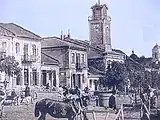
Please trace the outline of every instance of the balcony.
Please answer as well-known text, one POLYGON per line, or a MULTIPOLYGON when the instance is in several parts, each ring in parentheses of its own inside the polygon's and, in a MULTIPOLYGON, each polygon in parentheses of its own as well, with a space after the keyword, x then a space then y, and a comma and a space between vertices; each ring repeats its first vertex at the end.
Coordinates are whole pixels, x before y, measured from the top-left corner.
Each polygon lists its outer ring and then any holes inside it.
POLYGON ((22 55, 22 57, 21 58, 23 63, 25 63, 36 62, 36 56, 34 55, 22 55))
POLYGON ((87 68, 87 64, 85 63, 76 63, 76 69, 77 71, 81 71, 83 69, 87 68))

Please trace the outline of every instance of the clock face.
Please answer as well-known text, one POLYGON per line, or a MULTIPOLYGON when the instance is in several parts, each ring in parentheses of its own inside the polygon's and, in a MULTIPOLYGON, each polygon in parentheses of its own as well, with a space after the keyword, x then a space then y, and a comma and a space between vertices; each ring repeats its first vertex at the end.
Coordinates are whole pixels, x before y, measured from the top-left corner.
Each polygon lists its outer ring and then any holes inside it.
POLYGON ((94 28, 96 31, 97 33, 100 29, 100 25, 98 24, 94 24, 94 28))

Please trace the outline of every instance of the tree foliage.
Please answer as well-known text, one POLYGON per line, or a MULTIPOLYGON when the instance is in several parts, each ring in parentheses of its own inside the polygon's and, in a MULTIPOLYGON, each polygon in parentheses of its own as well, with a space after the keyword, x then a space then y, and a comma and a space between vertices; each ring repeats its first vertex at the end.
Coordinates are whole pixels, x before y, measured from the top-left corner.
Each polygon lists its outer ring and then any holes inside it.
POLYGON ((116 86, 120 84, 121 83, 123 83, 121 82, 127 79, 127 77, 126 68, 124 64, 119 62, 112 62, 112 64, 108 66, 108 71, 106 72, 106 76, 105 83, 109 85, 110 86, 116 86))
MULTIPOLYGON (((145 70, 143 66, 142 66, 136 61, 135 61, 131 58, 127 58, 124 63, 116 62, 112 62, 112 63, 108 68, 108 69, 106 73, 106 80, 107 82, 105 83, 109 85, 107 86, 117 86, 121 84, 122 85, 127 85, 128 81, 128 79, 130 80, 132 88, 133 87, 138 87, 140 83, 140 82, 144 80, 144 72, 145 70)), ((135 59, 137 60, 137 58, 135 59)))
POLYGON ((1 72, 5 72, 9 77, 13 77, 13 75, 17 75, 15 76, 21 75, 21 69, 18 65, 20 64, 14 59, 16 58, 12 56, 8 56, 4 58, 0 63, 0 70, 1 72))

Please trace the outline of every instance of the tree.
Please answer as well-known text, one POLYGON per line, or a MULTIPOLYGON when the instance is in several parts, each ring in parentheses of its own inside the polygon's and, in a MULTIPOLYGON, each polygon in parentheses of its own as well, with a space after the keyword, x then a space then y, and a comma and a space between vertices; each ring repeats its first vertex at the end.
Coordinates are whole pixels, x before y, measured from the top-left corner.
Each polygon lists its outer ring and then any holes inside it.
POLYGON ((108 72, 107 70, 106 75, 105 84, 108 84, 109 87, 113 87, 113 89, 117 89, 115 88, 123 82, 121 81, 125 81, 127 77, 126 68, 124 64, 119 62, 111 62, 113 63, 109 66, 111 67, 108 67, 108 72))
POLYGON ((21 70, 22 70, 19 66, 18 68, 19 63, 14 59, 16 58, 12 56, 8 56, 4 58, 0 63, 0 69, 1 67, 0 71, 3 72, 5 72, 6 75, 8 75, 10 81, 10 77, 13 77, 14 75, 17 76, 21 76, 21 70))

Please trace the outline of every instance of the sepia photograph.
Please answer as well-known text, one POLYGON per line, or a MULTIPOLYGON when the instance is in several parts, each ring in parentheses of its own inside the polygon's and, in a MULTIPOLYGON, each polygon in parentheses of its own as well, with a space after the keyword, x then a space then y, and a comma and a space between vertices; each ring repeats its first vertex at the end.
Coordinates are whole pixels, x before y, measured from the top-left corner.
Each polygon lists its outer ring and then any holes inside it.
POLYGON ((160 1, 156 0, 0 0, 0 120, 160 120, 160 30, 160 1))

